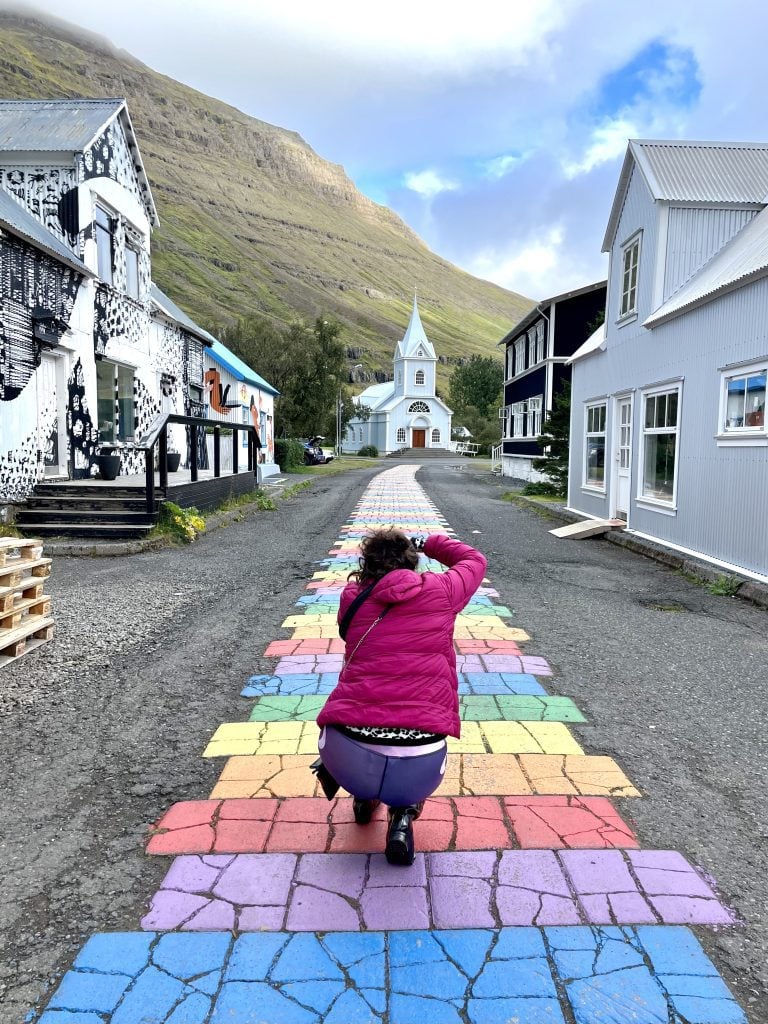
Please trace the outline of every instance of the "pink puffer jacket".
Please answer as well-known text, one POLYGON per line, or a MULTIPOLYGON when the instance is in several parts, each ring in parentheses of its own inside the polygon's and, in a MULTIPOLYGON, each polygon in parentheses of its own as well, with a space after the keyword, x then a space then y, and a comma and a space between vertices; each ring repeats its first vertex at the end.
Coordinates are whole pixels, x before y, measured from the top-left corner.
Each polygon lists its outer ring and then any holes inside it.
MULTIPOLYGON (((391 606, 384 618, 374 626, 355 653, 317 719, 319 726, 330 724, 409 727, 458 737, 460 733, 459 705, 453 630, 456 615, 466 606, 482 580, 486 566, 486 557, 471 547, 442 535, 431 535, 425 543, 425 554, 450 567, 446 573, 418 573, 409 569, 394 570, 381 579, 354 616, 346 638, 347 656, 386 606, 391 606)), ((342 592, 338 621, 362 588, 352 582, 342 592)))

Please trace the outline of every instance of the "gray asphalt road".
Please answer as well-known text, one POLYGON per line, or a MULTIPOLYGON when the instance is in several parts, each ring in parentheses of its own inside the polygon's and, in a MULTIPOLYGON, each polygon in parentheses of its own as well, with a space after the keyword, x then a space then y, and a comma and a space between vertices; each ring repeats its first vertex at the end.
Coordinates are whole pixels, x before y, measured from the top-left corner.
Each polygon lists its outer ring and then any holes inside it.
MULTIPOLYGON (((267 666, 260 655, 303 588, 314 560, 322 558, 373 472, 366 470, 320 480, 272 513, 262 513, 199 540, 194 546, 121 559, 56 559, 51 585, 58 627, 56 641, 0 673, 0 743, 4 780, 5 825, 1 840, 5 895, 0 908, 0 1001, 3 1024, 19 1023, 32 1006, 42 1006, 87 936, 94 930, 133 929, 166 869, 166 861, 142 856, 144 829, 176 800, 206 797, 221 767, 200 757, 205 742, 220 722, 245 717, 237 694, 246 676, 267 666)), ((742 929, 698 933, 755 1024, 768 1024, 768 914, 765 897, 767 821, 765 789, 768 616, 734 599, 718 598, 659 565, 600 541, 558 542, 546 532, 552 524, 500 500, 504 485, 463 465, 461 471, 437 464, 421 470, 418 478, 460 535, 487 552, 492 580, 532 638, 530 650, 548 658, 557 672, 550 689, 575 696, 593 724, 576 729, 587 750, 614 755, 647 798, 623 803, 622 813, 637 826, 643 846, 678 849, 713 874, 724 897, 746 922, 742 929), (680 612, 653 611, 648 604, 680 604, 680 612)))

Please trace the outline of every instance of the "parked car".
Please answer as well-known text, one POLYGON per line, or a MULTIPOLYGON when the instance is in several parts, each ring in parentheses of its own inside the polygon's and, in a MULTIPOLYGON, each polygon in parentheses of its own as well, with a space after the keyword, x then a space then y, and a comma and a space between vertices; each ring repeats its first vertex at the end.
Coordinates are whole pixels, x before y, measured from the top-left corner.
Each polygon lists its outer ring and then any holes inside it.
POLYGON ((309 439, 304 442, 304 461, 306 465, 319 465, 326 464, 332 461, 334 457, 333 454, 327 453, 320 447, 320 442, 325 439, 323 435, 319 435, 309 439))

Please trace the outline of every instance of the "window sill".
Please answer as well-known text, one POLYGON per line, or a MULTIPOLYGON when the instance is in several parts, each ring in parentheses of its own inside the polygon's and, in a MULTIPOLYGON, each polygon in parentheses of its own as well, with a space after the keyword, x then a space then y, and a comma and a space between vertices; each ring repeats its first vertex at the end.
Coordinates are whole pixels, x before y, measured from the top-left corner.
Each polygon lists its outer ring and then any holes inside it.
POLYGON ((677 512, 677 506, 673 504, 661 502, 647 497, 638 497, 635 502, 639 507, 665 515, 672 516, 676 516, 677 512))
POLYGON ((730 433, 714 435, 718 447, 755 447, 768 446, 768 433, 763 432, 750 434, 746 432, 742 434, 730 433))
POLYGON ((587 484, 582 484, 581 489, 584 493, 605 497, 606 493, 606 487, 600 488, 595 486, 591 486, 587 484))
POLYGON ((637 310, 624 315, 616 319, 615 323, 616 327, 621 328, 637 321, 638 317, 637 310))

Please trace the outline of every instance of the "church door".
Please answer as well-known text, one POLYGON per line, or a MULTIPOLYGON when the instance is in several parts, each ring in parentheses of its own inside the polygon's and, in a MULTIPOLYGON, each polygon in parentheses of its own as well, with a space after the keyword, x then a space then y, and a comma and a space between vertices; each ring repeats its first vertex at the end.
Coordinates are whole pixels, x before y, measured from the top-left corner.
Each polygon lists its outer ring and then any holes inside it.
POLYGON ((418 429, 414 428, 412 431, 412 447, 417 448, 426 448, 426 433, 425 429, 418 429))

